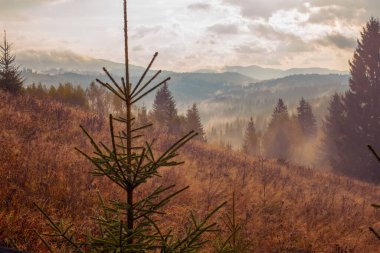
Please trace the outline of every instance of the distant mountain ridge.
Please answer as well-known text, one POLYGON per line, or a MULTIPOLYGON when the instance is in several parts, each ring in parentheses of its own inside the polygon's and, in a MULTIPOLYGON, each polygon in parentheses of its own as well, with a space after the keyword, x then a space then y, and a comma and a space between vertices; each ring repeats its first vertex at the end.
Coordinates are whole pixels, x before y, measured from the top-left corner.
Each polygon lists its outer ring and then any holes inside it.
MULTIPOLYGON (((253 79, 238 73, 185 73, 163 72, 157 79, 158 81, 163 80, 167 77, 172 77, 169 83, 169 87, 181 111, 185 109, 191 104, 200 102, 206 99, 209 99, 220 93, 232 87, 241 87, 257 81, 253 79)), ((53 74, 43 73, 38 73, 31 71, 23 71, 23 77, 27 85, 41 83, 47 86, 53 85, 55 86, 61 83, 71 83, 75 85, 79 85, 85 88, 92 82, 94 82, 97 78, 101 80, 108 81, 108 77, 100 73, 92 73, 82 74, 70 72, 65 72, 53 74)), ((153 100, 154 94, 150 94, 143 102, 149 107, 153 100)), ((131 78, 132 83, 138 82, 140 76, 131 70, 132 75, 131 78)), ((115 80, 120 80, 121 76, 114 75, 115 80)), ((148 80, 151 76, 151 72, 145 79, 148 80)))
MULTIPOLYGON (((120 76, 124 75, 124 64, 102 59, 97 59, 80 55, 69 51, 44 51, 28 50, 19 52, 16 59, 18 64, 25 68, 29 68, 44 74, 62 74, 65 72, 69 72, 87 75, 92 75, 102 73, 102 68, 105 67, 111 72, 120 76)), ((203 69, 187 73, 217 74, 227 72, 232 72, 241 74, 256 80, 265 80, 282 78, 290 75, 309 74, 348 74, 348 72, 323 68, 294 68, 286 70, 271 68, 265 68, 255 65, 249 66, 226 66, 219 70, 203 69)), ((139 76, 144 71, 144 67, 134 65, 130 64, 130 69, 132 76, 139 76)), ((173 71, 165 71, 168 73, 176 73, 173 71)))
MULTIPOLYGON (((342 92, 348 89, 348 75, 342 75, 341 71, 337 71, 319 68, 304 68, 284 70, 262 68, 258 66, 240 67, 225 67, 221 72, 205 69, 194 72, 177 73, 170 71, 163 71, 158 81, 170 76, 169 87, 176 101, 179 111, 183 111, 193 103, 199 103, 204 120, 210 119, 224 115, 230 117, 240 114, 245 115, 270 113, 277 99, 281 98, 293 105, 302 95, 306 99, 318 99, 331 96, 335 92, 342 92), (271 79, 263 81, 259 79, 271 79), (308 72, 318 72, 310 74, 308 72)), ((26 85, 33 83, 41 83, 48 86, 68 82, 86 87, 97 78, 104 80, 108 80, 102 70, 104 66, 113 74, 116 80, 120 80, 124 73, 124 64, 115 62, 84 57, 70 52, 48 52, 29 51, 17 54, 17 60, 21 67, 34 70, 24 71, 23 75, 26 81, 26 85)), ((134 65, 130 65, 131 82, 136 83, 143 72, 145 68, 134 65)), ((155 94, 151 94, 143 102, 149 109, 155 94)), ((147 79, 152 76, 154 71, 149 71, 147 79)), ((326 106, 322 106, 321 113, 325 111, 326 106)))
POLYGON ((324 68, 294 68, 286 70, 277 69, 271 68, 265 68, 255 65, 250 66, 245 66, 247 67, 239 66, 226 66, 220 71, 225 72, 234 72, 242 74, 255 79, 262 80, 276 79, 281 78, 292 75, 309 74, 318 74, 322 75, 331 74, 339 74, 344 75, 349 73, 346 71, 333 70, 324 68))

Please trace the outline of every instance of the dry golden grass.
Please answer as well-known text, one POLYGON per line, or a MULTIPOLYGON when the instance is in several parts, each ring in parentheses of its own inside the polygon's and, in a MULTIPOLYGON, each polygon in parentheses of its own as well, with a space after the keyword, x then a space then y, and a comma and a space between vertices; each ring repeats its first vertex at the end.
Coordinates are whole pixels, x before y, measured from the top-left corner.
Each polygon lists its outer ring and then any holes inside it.
MULTIPOLYGON (((190 185, 190 189, 181 195, 168 206, 165 225, 180 232, 186 224, 189 211, 193 210, 201 216, 226 200, 231 200, 232 193, 236 194, 237 221, 243 226, 238 235, 238 242, 247 246, 247 252, 333 252, 337 244, 357 252, 377 252, 378 243, 367 227, 380 220, 380 216, 370 205, 379 200, 380 188, 375 186, 324 172, 296 166, 279 164, 274 161, 266 161, 262 163, 257 159, 247 157, 239 153, 195 142, 191 142, 181 150, 181 157, 186 163, 175 169, 162 169, 163 178, 150 181, 139 193, 161 183, 182 186, 190 185)), ((94 179, 89 173, 91 166, 86 160, 74 151, 74 146, 89 151, 79 125, 83 125, 100 140, 108 140, 108 127, 104 121, 88 111, 50 101, 37 100, 27 96, 14 97, 0 92, 0 173, 2 177, 0 188, 0 245, 15 245, 30 252, 46 252, 32 230, 46 231, 45 221, 32 204, 36 202, 55 217, 62 217, 77 224, 81 232, 91 227, 90 217, 98 212, 96 194, 98 189, 106 199, 120 197, 119 191, 106 180, 94 179)), ((167 136, 160 136, 156 148, 161 151, 174 139, 167 136)), ((225 213, 230 212, 232 201, 216 218, 223 228, 225 213)))

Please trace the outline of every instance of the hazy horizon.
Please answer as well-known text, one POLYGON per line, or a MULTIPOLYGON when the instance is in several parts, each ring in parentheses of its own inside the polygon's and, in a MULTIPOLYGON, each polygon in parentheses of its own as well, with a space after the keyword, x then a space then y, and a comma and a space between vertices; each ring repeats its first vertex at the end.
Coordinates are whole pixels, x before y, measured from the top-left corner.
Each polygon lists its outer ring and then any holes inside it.
MULTIPOLYGON (((75 69, 67 69, 65 66, 73 62, 80 64, 81 62, 85 62, 89 64, 93 64, 93 62, 100 61, 98 62, 105 61, 115 64, 124 64, 123 60, 117 61, 111 59, 101 58, 96 58, 92 56, 80 54, 72 51, 44 50, 34 50, 17 51, 16 60, 20 65, 20 67, 38 71, 40 70, 35 68, 35 65, 45 65, 53 62, 57 65, 63 63, 59 67, 67 71, 71 71, 75 69)), ((168 69, 157 67, 166 71, 189 73, 194 72, 210 71, 218 73, 226 72, 236 72, 226 70, 226 68, 243 67, 241 68, 258 67, 265 69, 269 69, 285 71, 293 69, 303 69, 312 68, 346 72, 348 73, 349 69, 338 69, 328 68, 321 66, 314 66, 312 65, 308 67, 300 66, 289 67, 285 66, 269 66, 246 63, 248 64, 236 65, 217 65, 206 68, 192 69, 187 69, 183 70, 179 69, 168 69)), ((138 64, 131 59, 130 65, 135 65, 133 66, 144 68, 144 63, 138 64)), ((43 68, 45 70, 58 68, 58 66, 51 66, 51 68, 43 68)), ((100 68, 98 72, 103 72, 100 68)))

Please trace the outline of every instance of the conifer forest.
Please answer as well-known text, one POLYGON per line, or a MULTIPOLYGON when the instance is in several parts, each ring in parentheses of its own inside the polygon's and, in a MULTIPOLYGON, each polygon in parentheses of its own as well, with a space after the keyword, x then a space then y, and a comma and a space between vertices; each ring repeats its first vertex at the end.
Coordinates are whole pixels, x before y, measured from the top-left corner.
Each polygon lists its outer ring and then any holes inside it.
POLYGON ((287 1, 239 0, 169 0, 161 1, 113 0, 0 0, 0 102, 0 253, 34 252, 107 253, 374 253, 380 252, 380 4, 378 0, 347 1, 291 0, 287 1))

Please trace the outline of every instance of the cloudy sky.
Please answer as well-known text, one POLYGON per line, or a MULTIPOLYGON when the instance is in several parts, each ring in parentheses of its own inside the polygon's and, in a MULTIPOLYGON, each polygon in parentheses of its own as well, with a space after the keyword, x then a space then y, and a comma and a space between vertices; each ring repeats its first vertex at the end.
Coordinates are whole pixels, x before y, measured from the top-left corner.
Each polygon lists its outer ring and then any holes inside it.
MULTIPOLYGON (((351 57, 362 27, 371 16, 380 17, 380 0, 198 0, 129 0, 131 62, 135 64, 145 65, 155 51, 160 51, 159 68, 181 71, 188 71, 206 68, 216 69, 226 65, 256 65, 279 68, 306 67, 325 67, 342 70, 348 70, 348 61, 351 57)), ((122 0, 0 0, 0 28, 7 30, 8 40, 12 42, 17 54, 32 50, 71 53, 123 62, 122 13, 122 0)))

